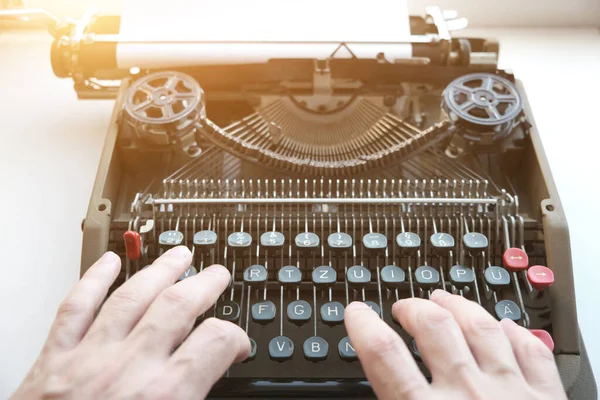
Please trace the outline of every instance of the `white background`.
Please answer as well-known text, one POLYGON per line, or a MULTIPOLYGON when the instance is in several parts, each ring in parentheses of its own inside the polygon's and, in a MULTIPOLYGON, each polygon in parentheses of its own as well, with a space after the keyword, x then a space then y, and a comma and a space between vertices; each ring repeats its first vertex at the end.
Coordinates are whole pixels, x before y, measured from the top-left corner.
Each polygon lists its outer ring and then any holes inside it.
MULTIPOLYGON (((15 33, 0 33, 0 228, 0 249, 4 260, 1 264, 0 289, 0 398, 5 398, 14 390, 38 354, 59 303, 78 279, 81 242, 80 223, 85 214, 112 108, 111 101, 77 101, 70 81, 56 79, 51 72, 48 54, 50 41, 45 35, 25 32, 15 33)), ((600 343, 595 340, 600 330, 596 293, 600 279, 598 260, 598 226, 596 219, 600 190, 597 184, 600 95, 600 36, 597 29, 558 29, 490 28, 470 30, 473 35, 494 36, 501 40, 501 66, 510 67, 524 83, 570 226, 580 325, 598 378, 600 374, 600 343)), ((599 2, 565 2, 575 7, 593 6, 599 2)), ((582 15, 582 20, 589 20, 589 15, 582 15)))

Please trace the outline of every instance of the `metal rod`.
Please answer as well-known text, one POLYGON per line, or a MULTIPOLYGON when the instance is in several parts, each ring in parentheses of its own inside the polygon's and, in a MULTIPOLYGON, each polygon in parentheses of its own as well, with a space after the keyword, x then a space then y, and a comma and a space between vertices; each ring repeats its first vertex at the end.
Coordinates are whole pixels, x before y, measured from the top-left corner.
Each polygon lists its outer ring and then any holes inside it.
POLYGON ((155 199, 151 202, 155 205, 171 204, 175 205, 182 204, 260 204, 271 203, 294 204, 394 204, 405 204, 409 203, 430 204, 442 203, 453 204, 495 204, 500 203, 498 199, 457 198, 211 198, 181 199, 155 199))

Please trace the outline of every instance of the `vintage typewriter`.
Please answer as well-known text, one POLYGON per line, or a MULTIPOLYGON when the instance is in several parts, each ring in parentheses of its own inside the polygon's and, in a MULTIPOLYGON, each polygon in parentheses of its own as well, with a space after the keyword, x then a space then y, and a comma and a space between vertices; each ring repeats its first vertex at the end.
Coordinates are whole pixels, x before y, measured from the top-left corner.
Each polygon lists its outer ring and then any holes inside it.
MULTIPOLYGON (((498 69, 498 42, 455 35, 466 22, 452 13, 431 7, 421 16, 404 16, 409 35, 395 42, 310 41, 304 42, 235 41, 175 42, 128 41, 122 38, 122 17, 86 13, 78 23, 49 22, 54 39, 50 56, 56 76, 72 79, 79 98, 116 98, 115 106, 83 230, 82 273, 108 249, 120 254, 124 267, 115 288, 172 246, 186 245, 194 252, 194 262, 180 280, 218 262, 232 272, 232 284, 208 314, 239 324, 253 340, 252 356, 246 362, 233 366, 212 391, 213 397, 373 397, 343 325, 344 306, 354 300, 365 301, 404 338, 420 364, 416 344, 391 317, 391 305, 398 299, 412 296, 425 298, 438 287, 482 304, 496 318, 510 318, 539 334, 549 332, 563 382, 571 398, 590 399, 596 396, 595 384, 578 327, 567 224, 522 84, 510 72, 498 69), (128 45, 136 48, 125 59, 120 54, 128 45)), ((46 15, 42 11, 12 11, 12 17, 46 15)))

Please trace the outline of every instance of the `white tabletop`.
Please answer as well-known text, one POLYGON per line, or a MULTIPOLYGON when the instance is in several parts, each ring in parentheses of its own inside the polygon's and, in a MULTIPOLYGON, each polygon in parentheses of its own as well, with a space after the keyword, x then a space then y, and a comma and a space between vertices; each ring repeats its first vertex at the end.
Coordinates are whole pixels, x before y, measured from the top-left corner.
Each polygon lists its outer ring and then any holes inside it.
MULTIPOLYGON (((49 40, 45 35, 24 33, 0 33, 0 208, 1 212, 0 247, 4 259, 0 281, 0 398, 5 398, 16 388, 40 350, 59 303, 78 279, 81 243, 80 225, 86 211, 112 107, 112 101, 77 101, 71 81, 54 78, 49 61, 49 40)), ((598 144, 600 103, 600 36, 597 30, 533 30, 495 29, 470 31, 474 35, 495 36, 501 39, 501 66, 511 69, 524 83, 569 223, 571 235, 579 320, 597 379, 600 374, 600 342, 594 342, 600 326, 595 295, 600 281, 600 268, 597 264, 595 249, 598 245, 597 227, 592 221, 600 190, 593 182, 597 181, 598 144)))

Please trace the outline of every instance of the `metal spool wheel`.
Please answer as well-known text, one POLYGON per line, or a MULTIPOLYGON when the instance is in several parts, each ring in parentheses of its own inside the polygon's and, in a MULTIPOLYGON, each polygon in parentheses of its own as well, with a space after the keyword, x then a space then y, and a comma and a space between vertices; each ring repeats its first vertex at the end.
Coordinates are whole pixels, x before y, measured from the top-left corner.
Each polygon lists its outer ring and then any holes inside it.
POLYGON ((522 100, 514 84, 508 80, 498 75, 487 73, 475 73, 462 76, 451 82, 446 88, 443 94, 443 108, 453 122, 463 121, 470 132, 494 131, 498 136, 502 136, 509 130, 522 108, 522 100))
POLYGON ((204 92, 195 79, 183 73, 170 71, 162 71, 143 76, 137 80, 129 87, 125 103, 125 109, 130 117, 130 121, 140 136, 146 136, 160 142, 171 142, 170 136, 181 137, 193 132, 195 123, 200 118, 205 116, 204 92))

